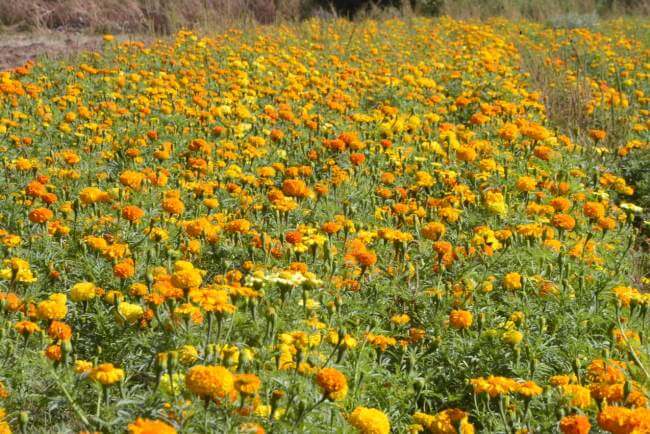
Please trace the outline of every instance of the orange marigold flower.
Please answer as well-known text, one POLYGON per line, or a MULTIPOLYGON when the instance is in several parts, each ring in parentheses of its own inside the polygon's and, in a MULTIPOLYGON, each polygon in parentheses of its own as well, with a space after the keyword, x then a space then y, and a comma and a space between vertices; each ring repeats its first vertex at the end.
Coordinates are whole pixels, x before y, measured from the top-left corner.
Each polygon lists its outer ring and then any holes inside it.
POLYGON ((62 358, 62 353, 60 345, 51 345, 46 348, 45 353, 46 357, 54 362, 59 362, 62 358))
POLYGON ((574 218, 567 214, 559 213, 553 216, 551 220, 552 225, 559 229, 570 231, 574 229, 576 223, 574 218))
POLYGON ((348 390, 347 380, 344 374, 334 368, 323 368, 316 374, 316 382, 323 391, 323 393, 330 401, 338 401, 342 400, 346 397, 348 390))
POLYGON ((141 418, 137 418, 136 421, 128 425, 128 430, 129 434, 176 434, 177 430, 172 426, 162 421, 158 420, 145 419, 141 418))
POLYGON ((614 434, 638 434, 650 432, 650 408, 645 407, 641 408, 631 409, 623 407, 613 406, 606 406, 598 415, 597 420, 600 427, 614 434))
POLYGON ((289 197, 304 198, 309 194, 308 188, 304 181, 297 179, 288 179, 283 182, 282 188, 282 192, 289 197))
POLYGON ((605 208, 602 203, 596 202, 588 202, 583 205, 583 213, 592 220, 596 220, 605 216, 605 208))
POLYGON ((253 374, 237 374, 234 378, 234 387, 237 391, 243 395, 248 396, 255 395, 261 386, 261 381, 257 375, 253 374))
POLYGON ((222 398, 229 394, 234 390, 234 377, 229 370, 221 366, 216 366, 196 365, 189 370, 185 378, 187 388, 195 394, 205 399, 209 399, 222 398))
POLYGON ((590 430, 591 425, 587 416, 581 415, 575 415, 567 416, 561 419, 559 425, 560 431, 564 434, 588 434, 590 430))
POLYGON ((20 321, 14 325, 14 327, 18 333, 24 336, 27 336, 39 331, 40 331, 40 327, 36 323, 29 321, 20 321))
POLYGON ((170 214, 175 215, 179 215, 183 213, 185 209, 185 205, 179 198, 175 197, 166 197, 162 202, 162 206, 163 210, 164 210, 170 214))
POLYGON ((136 206, 130 205, 126 205, 122 210, 122 216, 127 220, 131 222, 136 222, 140 220, 144 215, 144 211, 140 208, 136 206))
POLYGON ((43 224, 53 218, 53 212, 46 208, 36 208, 29 213, 28 217, 31 222, 39 224, 43 224))
POLYGON ((72 330, 70 326, 62 322, 58 321, 53 321, 50 325, 48 329, 48 335, 53 339, 57 339, 61 341, 69 341, 72 334, 72 330))
POLYGON ((118 263, 113 267, 113 271, 115 276, 121 279, 126 279, 132 277, 135 273, 135 268, 132 260, 128 259, 118 263))
POLYGON ((472 325, 473 321, 473 316, 470 311, 462 310, 452 310, 449 316, 449 322, 451 326, 457 329, 467 329, 472 325))
POLYGON ((424 238, 435 241, 442 237, 446 233, 446 228, 444 224, 440 222, 431 222, 422 227, 421 232, 424 238))

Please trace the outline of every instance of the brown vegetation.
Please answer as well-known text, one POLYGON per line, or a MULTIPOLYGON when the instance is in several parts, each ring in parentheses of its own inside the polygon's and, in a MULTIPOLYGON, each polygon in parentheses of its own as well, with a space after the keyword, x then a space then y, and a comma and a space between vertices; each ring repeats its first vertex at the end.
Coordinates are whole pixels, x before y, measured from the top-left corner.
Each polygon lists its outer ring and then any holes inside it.
POLYGON ((650 14, 650 4, 643 0, 349 0, 115 0, 12 0, 0 2, 0 25, 21 29, 47 28, 52 29, 83 29, 95 32, 143 32, 161 34, 169 34, 181 28, 212 28, 254 22, 265 24, 281 21, 302 19, 311 16, 335 15, 354 16, 409 14, 413 12, 431 15, 445 14, 458 18, 483 18, 498 15, 513 19, 553 20, 572 15, 605 15, 635 13, 650 14))

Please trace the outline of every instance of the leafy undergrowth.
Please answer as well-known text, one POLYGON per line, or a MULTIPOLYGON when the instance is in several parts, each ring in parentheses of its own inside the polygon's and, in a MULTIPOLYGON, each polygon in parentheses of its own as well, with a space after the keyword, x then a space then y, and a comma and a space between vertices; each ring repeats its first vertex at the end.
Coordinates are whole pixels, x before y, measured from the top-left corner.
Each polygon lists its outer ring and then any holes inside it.
POLYGON ((450 20, 411 19, 379 22, 309 21, 301 24, 227 32, 207 39, 182 31, 172 43, 118 43, 106 36, 104 51, 71 63, 43 62, 0 75, 2 279, 2 400, 6 411, 1 429, 46 432, 355 432, 378 434, 393 432, 589 432, 648 432, 647 296, 633 277, 633 246, 642 209, 631 203, 635 191, 618 168, 622 159, 647 152, 648 39, 629 39, 627 21, 604 23, 601 30, 550 30, 539 25, 496 20, 483 24, 450 20), (560 55, 580 43, 579 59, 601 75, 568 66, 560 55), (560 84, 571 95, 565 124, 552 107, 563 107, 560 84), (533 60, 549 67, 537 76, 521 68, 533 60))

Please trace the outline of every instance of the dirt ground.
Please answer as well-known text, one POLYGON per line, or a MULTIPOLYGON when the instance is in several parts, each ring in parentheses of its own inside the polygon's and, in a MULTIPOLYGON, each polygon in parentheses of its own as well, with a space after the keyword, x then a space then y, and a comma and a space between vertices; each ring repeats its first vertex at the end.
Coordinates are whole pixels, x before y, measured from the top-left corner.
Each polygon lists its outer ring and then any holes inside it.
POLYGON ((78 33, 57 31, 45 31, 43 32, 19 33, 0 33, 0 71, 20 66, 29 60, 33 60, 39 57, 44 57, 53 59, 64 58, 83 51, 96 51, 101 49, 103 43, 101 35, 90 35, 78 33))

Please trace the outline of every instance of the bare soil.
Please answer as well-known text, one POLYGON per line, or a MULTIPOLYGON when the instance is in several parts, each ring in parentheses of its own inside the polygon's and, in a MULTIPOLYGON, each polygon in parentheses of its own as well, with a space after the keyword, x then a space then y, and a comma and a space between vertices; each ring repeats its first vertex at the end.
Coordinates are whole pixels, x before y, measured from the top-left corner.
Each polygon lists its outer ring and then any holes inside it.
POLYGON ((56 59, 68 57, 83 51, 97 51, 102 49, 102 37, 98 35, 87 35, 79 33, 51 31, 45 32, 15 33, 0 33, 0 71, 20 66, 31 60, 41 57, 56 59))

